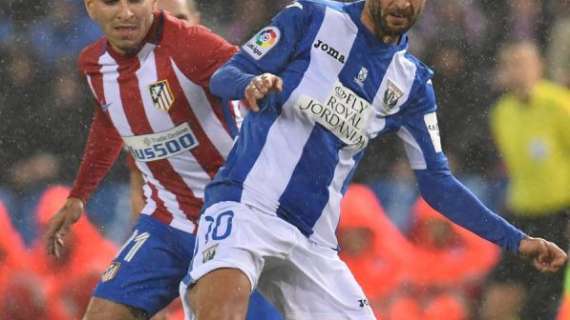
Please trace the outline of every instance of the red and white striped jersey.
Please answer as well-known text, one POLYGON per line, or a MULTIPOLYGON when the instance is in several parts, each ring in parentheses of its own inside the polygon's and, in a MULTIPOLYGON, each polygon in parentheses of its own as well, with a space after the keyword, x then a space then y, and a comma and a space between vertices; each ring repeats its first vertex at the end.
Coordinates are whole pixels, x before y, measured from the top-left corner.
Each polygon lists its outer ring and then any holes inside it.
POLYGON ((204 27, 188 25, 162 12, 156 12, 152 26, 138 53, 119 55, 108 43, 107 39, 103 38, 84 49, 79 58, 79 68, 86 77, 98 105, 92 125, 84 157, 71 196, 86 200, 113 164, 123 146, 131 153, 145 180, 144 191, 146 203, 142 213, 149 215, 180 230, 193 232, 203 203, 204 189, 222 165, 233 144, 220 101, 209 93, 208 84, 211 75, 236 52, 236 48, 204 27))

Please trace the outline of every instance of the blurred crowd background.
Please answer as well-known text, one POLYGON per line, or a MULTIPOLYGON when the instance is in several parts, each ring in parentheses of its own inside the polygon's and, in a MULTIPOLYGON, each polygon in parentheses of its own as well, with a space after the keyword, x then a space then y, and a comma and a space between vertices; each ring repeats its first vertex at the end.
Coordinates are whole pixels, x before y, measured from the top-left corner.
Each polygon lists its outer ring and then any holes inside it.
MULTIPOLYGON (((101 271, 130 231, 128 171, 124 161, 119 161, 87 206, 88 217, 78 234, 88 235, 77 245, 90 252, 88 265, 81 257, 62 263, 79 264, 67 267, 51 262, 41 252, 41 227, 61 203, 79 165, 94 106, 84 81, 76 70, 76 58, 83 47, 100 36, 100 31, 87 15, 80 0, 37 1, 5 0, 0 3, 0 182, 0 227, 7 230, 0 233, 0 259, 28 248, 32 253, 29 264, 45 287, 34 294, 35 298, 13 311, 5 305, 12 305, 3 290, 9 282, 16 283, 9 290, 17 293, 22 282, 35 282, 32 277, 20 282, 0 271, 0 310, 13 313, 0 319, 32 319, 15 316, 24 312, 41 312, 29 307, 49 303, 50 296, 62 296, 62 310, 53 311, 52 319, 78 318, 90 293, 78 290, 96 282, 98 273, 88 274, 90 270, 101 271), (77 280, 75 274, 88 275, 77 280)), ((410 50, 435 70, 434 84, 437 94, 439 111, 438 115, 443 146, 457 177, 480 197, 487 206, 508 216, 505 203, 509 176, 490 131, 490 111, 502 92, 496 81, 497 53, 503 43, 515 40, 529 40, 537 43, 545 62, 545 77, 570 89, 570 3, 557 0, 428 0, 424 15, 410 33, 410 50)), ((389 319, 405 319, 389 316, 418 308, 410 299, 418 287, 427 287, 435 309, 431 310, 432 303, 422 303, 426 313, 435 312, 433 319, 451 319, 449 311, 464 316, 456 319, 476 319, 485 277, 499 259, 499 253, 495 248, 448 223, 419 199, 413 172, 409 168, 401 144, 395 136, 373 141, 355 176, 356 185, 348 193, 359 194, 359 198, 343 207, 342 225, 368 226, 385 241, 375 240, 376 236, 361 238, 387 253, 385 262, 374 260, 372 274, 378 274, 378 279, 364 281, 378 299, 370 302, 389 319), (414 259, 419 276, 404 282, 415 284, 402 289, 398 271, 406 261, 394 247, 405 248, 423 258, 421 263, 414 259), (441 256, 425 248, 416 248, 421 243, 433 249, 449 247, 439 242, 463 240, 463 255, 441 256), (441 227, 428 229, 447 236, 431 238, 420 222, 434 216, 445 222, 441 227), (440 264, 444 260, 451 270, 436 270, 431 274, 422 276, 420 271, 440 264), (350 221, 343 217, 351 210, 373 214, 371 219, 363 215, 350 221), (449 296, 460 297, 459 310, 449 296), (446 316, 436 315, 442 310, 448 310, 446 316)), ((241 44, 268 21, 288 1, 276 0, 197 0, 202 23, 234 43, 241 44)), ((355 270, 365 270, 370 265, 359 260, 353 263, 355 270)), ((13 266, 25 265, 20 258, 14 257, 13 266)), ((0 270, 11 266, 7 263, 0 263, 0 270)))

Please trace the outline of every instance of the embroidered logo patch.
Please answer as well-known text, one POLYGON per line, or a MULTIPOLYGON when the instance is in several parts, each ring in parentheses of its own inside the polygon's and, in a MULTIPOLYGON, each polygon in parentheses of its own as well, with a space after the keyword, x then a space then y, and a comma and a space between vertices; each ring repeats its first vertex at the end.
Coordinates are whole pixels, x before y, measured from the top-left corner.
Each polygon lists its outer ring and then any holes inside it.
POLYGON ((270 26, 261 30, 242 47, 244 51, 251 55, 254 59, 259 60, 269 52, 279 41, 281 34, 280 30, 274 26, 270 26))
POLYGON ((204 263, 211 260, 215 257, 217 246, 218 248, 218 244, 216 244, 206 249, 202 252, 203 258, 202 262, 204 263))
POLYGON ((383 101, 385 110, 388 112, 396 106, 399 100, 403 95, 404 94, 392 81, 388 80, 387 85, 387 87, 384 93, 384 96, 383 101))
POLYGON ((113 262, 104 272, 102 275, 101 280, 102 278, 102 282, 106 282, 112 280, 116 275, 121 265, 121 263, 119 262, 113 262))
POLYGON ((172 106, 175 100, 175 98, 171 90, 167 80, 161 80, 149 86, 150 95, 154 106, 161 111, 168 112, 172 106))
POLYGON ((362 87, 364 85, 364 81, 366 80, 368 75, 368 71, 367 68, 363 67, 362 67, 358 74, 356 78, 354 79, 356 83, 362 87))

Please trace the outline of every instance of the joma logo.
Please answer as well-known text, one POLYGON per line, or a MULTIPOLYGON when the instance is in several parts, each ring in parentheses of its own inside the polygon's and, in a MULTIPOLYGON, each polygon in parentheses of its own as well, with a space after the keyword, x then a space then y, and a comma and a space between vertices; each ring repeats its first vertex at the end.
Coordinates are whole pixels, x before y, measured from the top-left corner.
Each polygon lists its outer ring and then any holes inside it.
POLYGON ((343 64, 345 63, 345 56, 342 54, 336 49, 321 40, 316 40, 318 41, 314 44, 314 48, 319 49, 319 47, 322 51, 327 53, 327 54, 343 64))

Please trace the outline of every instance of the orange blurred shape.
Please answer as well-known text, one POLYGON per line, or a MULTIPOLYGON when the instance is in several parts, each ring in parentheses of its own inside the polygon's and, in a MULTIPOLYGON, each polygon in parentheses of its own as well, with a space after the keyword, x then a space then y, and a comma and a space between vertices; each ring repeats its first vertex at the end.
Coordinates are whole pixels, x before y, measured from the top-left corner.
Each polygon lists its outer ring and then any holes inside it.
POLYGON ((439 320, 443 319, 450 320, 467 320, 467 312, 464 305, 459 299, 451 295, 446 294, 442 294, 436 298, 431 301, 426 308, 424 312, 424 320, 439 320))
POLYGON ((420 306, 416 300, 410 297, 399 297, 392 303, 386 313, 386 320, 423 320, 422 311, 420 306))

